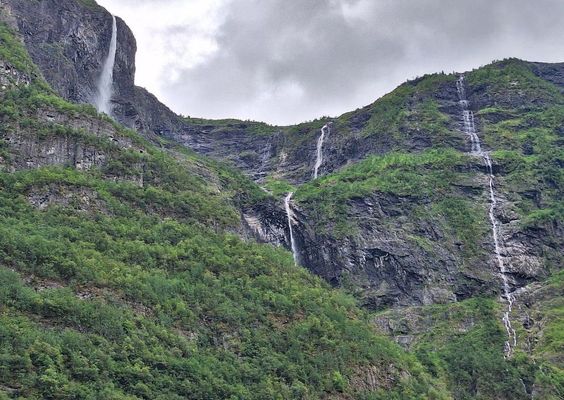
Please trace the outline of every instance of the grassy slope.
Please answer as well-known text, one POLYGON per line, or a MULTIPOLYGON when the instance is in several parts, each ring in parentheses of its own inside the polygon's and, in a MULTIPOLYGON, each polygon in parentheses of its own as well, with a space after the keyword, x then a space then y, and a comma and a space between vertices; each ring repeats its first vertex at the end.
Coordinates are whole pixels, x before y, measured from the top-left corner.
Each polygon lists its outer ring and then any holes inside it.
MULTIPOLYGON (((492 157, 498 169, 499 187, 517 207, 523 229, 543 228, 547 233, 564 220, 562 163, 564 156, 561 133, 564 122, 564 97, 556 87, 534 75, 527 64, 516 60, 508 60, 471 72, 468 77, 470 85, 492 94, 498 106, 478 112, 485 147, 493 149, 492 157)), ((477 173, 475 162, 462 153, 443 144, 438 140, 435 148, 419 153, 391 153, 381 156, 372 156, 360 162, 297 188, 295 199, 315 219, 318 230, 339 238, 356 233, 355 219, 350 217, 350 201, 376 194, 380 196, 391 195, 417 202, 423 198, 424 205, 409 212, 409 223, 415 225, 438 223, 451 232, 453 239, 463 244, 465 258, 471 267, 473 254, 485 251, 479 248, 481 237, 488 234, 485 206, 475 205, 469 195, 460 191, 460 187, 474 180, 477 173)), ((455 398, 528 398, 522 388, 521 377, 528 386, 535 382, 539 398, 552 399, 562 395, 562 367, 561 352, 564 341, 558 331, 562 314, 561 302, 550 296, 535 306, 540 317, 546 319, 546 328, 533 339, 542 338, 540 343, 530 351, 521 350, 510 363, 503 359, 504 330, 499 321, 500 307, 490 300, 472 300, 461 304, 423 308, 419 312, 432 321, 426 328, 430 332, 420 336, 415 352, 428 368, 447 380, 455 398), (471 329, 453 333, 452 326, 467 320, 474 321, 471 329)), ((373 115, 365 129, 365 136, 391 131, 401 143, 401 132, 409 132, 405 125, 410 123, 405 106, 414 89, 408 85, 404 85, 371 106, 373 115)), ((450 137, 444 130, 445 116, 439 113, 428 120, 430 132, 437 132, 439 137, 450 137)), ((409 232, 409 224, 404 224, 401 234, 416 241, 421 248, 432 250, 432 243, 409 232)), ((455 77, 431 76, 424 85, 430 90, 437 90, 439 84, 455 77)), ((562 280, 555 277, 548 280, 546 291, 561 292, 564 286, 562 280)), ((559 271, 561 260, 546 260, 553 271, 559 271)), ((393 232, 393 219, 378 221, 393 232)), ((437 111, 431 104, 423 104, 418 108, 437 111)), ((518 329, 521 339, 529 334, 519 325, 518 329)), ((419 124, 426 120, 419 117, 410 121, 419 124)), ((555 236, 553 247, 562 245, 555 236)), ((347 123, 344 115, 340 123, 347 123)))
MULTIPOLYGON (((502 305, 490 299, 477 298, 450 305, 437 305, 385 311, 373 317, 382 320, 391 319, 399 329, 413 336, 413 341, 410 345, 411 349, 432 374, 449 382, 449 388, 456 399, 490 399, 495 398, 528 399, 533 386, 538 399, 560 399, 564 391, 564 380, 562 360, 564 341, 562 337, 564 305, 562 299, 564 285, 561 272, 535 288, 527 313, 536 323, 530 331, 519 324, 514 324, 518 334, 519 344, 511 360, 504 360, 503 353, 506 334, 499 322, 502 305)), ((518 318, 516 311, 512 318, 518 318)))
POLYGON ((561 130, 564 125, 564 96, 551 84, 535 76, 526 64, 517 60, 511 60, 504 63, 495 64, 473 72, 470 76, 469 84, 487 89, 496 98, 498 106, 480 110, 478 116, 482 124, 482 129, 486 146, 494 150, 493 159, 500 165, 504 180, 505 192, 519 194, 515 199, 524 222, 530 226, 564 220, 564 205, 563 201, 564 173, 561 167, 564 157, 562 134, 561 130), (523 194, 536 192, 541 197, 535 202, 523 194), (522 104, 512 105, 513 99, 526 99, 522 104))
MULTIPOLYGON (((63 166, 0 173, 0 398, 153 399, 232 399, 317 398, 331 394, 342 399, 354 393, 357 398, 448 398, 442 386, 430 379, 416 359, 372 331, 354 300, 293 265, 292 257, 283 250, 242 241, 224 231, 238 224, 237 205, 258 200, 265 194, 238 174, 196 156, 177 154, 176 159, 155 149, 132 133, 114 125, 117 135, 129 137, 144 153, 124 149, 92 134, 38 121, 36 110, 43 108, 78 118, 98 118, 90 107, 69 104, 57 98, 39 78, 21 47, 6 28, 0 25, 2 58, 35 77, 32 86, 5 94, 0 108, 1 134, 15 130, 42 143, 62 135, 92 146, 109 156, 110 162, 100 169, 79 171, 63 166), (67 201, 39 210, 28 202, 35 193, 54 193, 67 201), (139 174, 138 164, 143 166, 144 186, 114 178, 139 174), (368 369, 377 375, 377 387, 350 384, 365 381, 368 369)), ((0 148, 9 167, 13 154, 2 138, 0 148)))

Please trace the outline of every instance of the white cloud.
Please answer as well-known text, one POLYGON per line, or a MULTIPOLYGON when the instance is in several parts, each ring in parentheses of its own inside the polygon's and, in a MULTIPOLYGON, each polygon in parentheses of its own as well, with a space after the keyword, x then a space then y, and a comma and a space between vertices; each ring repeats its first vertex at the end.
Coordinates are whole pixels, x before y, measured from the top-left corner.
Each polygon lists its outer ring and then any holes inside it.
POLYGON ((300 0, 98 0, 126 20, 136 35, 139 49, 137 83, 151 90, 173 109, 187 115, 215 118, 234 117, 280 123, 292 123, 327 115, 337 115, 371 102, 406 79, 437 71, 462 71, 488 63, 493 60, 512 56, 538 61, 564 61, 564 25, 561 20, 564 10, 564 0, 300 0))
POLYGON ((138 46, 136 83, 151 89, 161 96, 160 89, 163 82, 170 83, 178 79, 180 73, 179 69, 192 68, 203 62, 218 50, 216 38, 218 31, 223 19, 222 11, 229 0, 176 0, 154 1, 124 0, 98 0, 99 4, 107 8, 110 12, 123 18, 135 34, 138 46))

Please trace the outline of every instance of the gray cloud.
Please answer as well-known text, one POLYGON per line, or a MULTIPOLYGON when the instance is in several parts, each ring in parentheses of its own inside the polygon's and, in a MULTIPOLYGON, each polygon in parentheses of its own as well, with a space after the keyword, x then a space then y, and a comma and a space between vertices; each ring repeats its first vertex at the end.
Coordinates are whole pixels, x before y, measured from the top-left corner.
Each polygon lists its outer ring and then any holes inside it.
MULTIPOLYGON (((564 49, 563 0, 306 0, 298 1, 276 0, 232 0, 222 6, 222 21, 215 35, 217 50, 196 65, 186 67, 180 64, 169 65, 158 82, 141 82, 158 93, 175 110, 191 116, 248 118, 277 123, 291 123, 327 115, 337 115, 371 102, 406 79, 436 71, 464 70, 482 65, 496 59, 512 56, 541 61, 563 61, 564 49), (172 79, 167 69, 176 71, 172 79)), ((191 26, 162 26, 161 35, 174 34, 174 38, 191 36, 191 26)), ((131 0, 107 0, 117 2, 131 0)))

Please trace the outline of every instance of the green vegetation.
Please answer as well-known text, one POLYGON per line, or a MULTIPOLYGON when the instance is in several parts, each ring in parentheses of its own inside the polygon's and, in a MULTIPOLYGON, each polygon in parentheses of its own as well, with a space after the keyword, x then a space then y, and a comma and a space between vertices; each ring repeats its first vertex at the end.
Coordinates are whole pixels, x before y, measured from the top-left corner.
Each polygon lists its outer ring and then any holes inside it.
POLYGON ((349 204, 351 200, 363 198, 378 193, 384 196, 388 194, 410 199, 411 205, 415 205, 422 199, 437 201, 430 209, 426 206, 415 211, 413 217, 442 218, 462 240, 468 242, 470 248, 476 248, 476 233, 480 231, 480 220, 486 218, 476 217, 482 210, 468 204, 464 197, 456 193, 452 185, 456 182, 463 182, 469 178, 459 170, 472 161, 465 155, 456 151, 455 150, 430 150, 419 154, 391 153, 381 156, 373 156, 337 172, 302 186, 297 190, 295 198, 311 211, 320 228, 332 226, 334 235, 354 234, 354 229, 348 216, 349 204), (456 203, 456 210, 450 207, 456 203))
POLYGON ((245 121, 234 119, 213 120, 201 118, 188 117, 184 117, 184 121, 191 125, 196 125, 201 127, 204 131, 207 130, 211 132, 219 130, 243 130, 247 133, 258 135, 270 135, 280 128, 261 122, 247 120, 245 121))
MULTIPOLYGON (((535 379, 542 388, 545 398, 561 398, 564 394, 564 364, 561 359, 564 352, 564 272, 560 271, 551 277, 537 292, 535 296, 538 300, 531 306, 530 316, 536 323, 533 327, 533 331, 540 339, 533 349, 532 357, 538 367, 534 372, 535 379), (540 335, 535 331, 541 329, 540 335)), ((522 337, 530 333, 521 328, 518 332, 522 337)))
POLYGON ((407 354, 389 340, 374 333, 355 300, 294 265, 291 255, 282 249, 246 242, 227 232, 238 228, 240 208, 268 196, 249 180, 222 165, 174 148, 166 154, 86 106, 74 106, 59 99, 37 79, 31 86, 6 93, 0 105, 2 168, 0 183, 0 399, 313 399, 339 396, 372 399, 448 399, 448 395, 412 355, 407 354), (49 166, 20 164, 18 146, 5 139, 14 131, 20 139, 40 146, 64 138, 69 148, 88 147, 104 158, 99 165, 86 170, 75 170, 72 162, 49 166), (110 131, 112 137, 67 125, 68 117, 79 119, 81 126, 110 131), (54 116, 55 122, 42 117, 43 110, 54 116), (368 378, 374 374, 380 377, 375 383, 368 378))
POLYGON ((506 333, 498 318, 501 312, 497 303, 487 299, 474 299, 453 305, 430 306, 420 310, 424 315, 425 320, 432 328, 419 336, 413 351, 435 376, 446 378, 455 399, 487 399, 500 398, 523 399, 529 398, 520 379, 528 379, 532 367, 525 358, 517 357, 509 361, 504 359, 504 343, 506 339, 506 333))
MULTIPOLYGON (((484 219, 487 212, 484 206, 473 204, 467 198, 448 195, 441 200, 437 200, 431 207, 430 220, 438 221, 446 231, 448 235, 458 242, 463 244, 463 254, 466 256, 476 255, 481 251, 479 238, 488 233, 484 219)), ((425 213, 421 208, 420 211, 422 220, 426 218, 425 213)))
POLYGON ((32 63, 28 54, 14 34, 6 24, 0 21, 0 60, 1 60, 10 64, 19 71, 23 73, 30 74, 38 72, 36 66, 32 63))
POLYGON ((300 188, 298 198, 306 201, 314 198, 319 200, 321 191, 330 191, 333 196, 338 196, 344 200, 367 195, 375 190, 392 193, 402 196, 419 196, 428 195, 438 190, 448 188, 450 182, 456 175, 456 167, 465 165, 469 160, 464 154, 453 150, 431 150, 420 154, 392 153, 381 156, 373 156, 333 174, 321 178, 300 188))
POLYGON ((275 198, 280 198, 291 192, 295 191, 296 189, 295 187, 286 181, 282 180, 278 180, 271 177, 268 177, 265 183, 264 182, 264 186, 275 198))
MULTIPOLYGON (((31 85, 1 93, 0 115, 0 399, 419 399, 525 399, 533 384, 546 399, 561 398, 564 391, 563 355, 563 273, 555 274, 532 295, 531 317, 539 323, 532 329, 516 323, 519 337, 539 338, 530 349, 522 342, 511 360, 503 359, 504 330, 500 323, 501 305, 492 299, 477 298, 453 304, 421 307, 412 315, 405 310, 385 311, 401 323, 416 315, 425 326, 416 336, 411 355, 374 331, 365 312, 357 307, 356 300, 294 265, 291 255, 282 249, 245 242, 232 233, 240 228, 241 211, 266 199, 296 190, 295 200, 307 212, 319 232, 337 239, 355 235, 362 221, 354 218, 355 206, 370 210, 378 220, 378 228, 424 251, 429 256, 450 246, 461 247, 460 271, 471 268, 484 252, 481 239, 489 233, 482 184, 476 182, 481 163, 456 149, 463 139, 432 94, 441 86, 454 84, 454 75, 436 74, 407 83, 369 107, 342 116, 334 122, 345 141, 354 134, 364 139, 384 138, 393 152, 367 159, 297 188, 285 181, 269 177, 264 184, 271 195, 228 167, 162 140, 165 152, 86 105, 73 105, 57 97, 41 78, 20 43, 6 26, 0 23, 0 58, 32 78, 31 85), (68 151, 85 146, 103 160, 88 170, 76 170, 72 160, 48 166, 35 159, 26 165, 11 135, 32 147, 63 141, 68 151), (440 231, 441 244, 421 226, 440 231), (349 126, 359 121, 357 132, 349 126)), ((471 87, 486 87, 497 105, 478 112, 485 145, 493 150, 498 185, 517 207, 523 229, 556 229, 564 218, 562 158, 563 96, 554 86, 535 76, 523 62, 508 60, 468 74, 471 87)), ((206 132, 239 130, 262 136, 284 129, 285 147, 299 147, 320 133, 321 119, 285 129, 248 121, 184 118, 206 132)), ((550 270, 561 269, 556 260, 548 260, 550 270)), ((87 7, 97 6, 93 0, 77 0, 87 7)))
POLYGON ((413 341, 410 346, 413 352, 433 376, 448 383, 448 388, 456 399, 491 399, 496 398, 529 399, 534 384, 538 399, 554 399, 562 397, 564 382, 560 358, 563 350, 562 326, 564 305, 562 298, 564 283, 561 273, 553 277, 536 290, 527 307, 527 314, 536 322, 528 331, 519 324, 513 324, 518 330, 518 345, 511 360, 503 358, 506 333, 500 321, 502 305, 492 299, 477 298, 453 304, 409 308, 401 311, 384 311, 377 318, 389 318, 394 321, 394 326, 412 326, 413 341), (530 346, 532 337, 541 337, 541 341, 530 346))

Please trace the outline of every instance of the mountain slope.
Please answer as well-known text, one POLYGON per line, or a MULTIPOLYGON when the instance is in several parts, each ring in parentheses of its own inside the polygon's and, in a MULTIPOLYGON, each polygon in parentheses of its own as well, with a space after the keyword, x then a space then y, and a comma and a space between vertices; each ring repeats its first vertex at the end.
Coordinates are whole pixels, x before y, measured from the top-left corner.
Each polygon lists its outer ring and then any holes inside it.
MULTIPOLYGON (((470 152, 467 135, 463 132, 454 76, 423 78, 413 89, 422 97, 442 98, 441 102, 432 99, 415 106, 420 108, 431 107, 436 115, 429 123, 443 124, 443 128, 414 128, 418 135, 427 135, 437 142, 417 150, 399 149, 381 156, 373 156, 299 188, 295 197, 303 226, 298 233, 304 264, 329 279, 354 282, 365 290, 368 302, 374 305, 448 302, 498 290, 499 284, 488 215, 490 201, 484 161, 470 152)), ((504 247, 504 254, 515 289, 545 278, 562 266, 562 157, 561 128, 564 123, 564 98, 558 87, 535 76, 527 63, 511 59, 467 74, 469 96, 484 147, 491 150, 498 206, 495 210, 504 247)), ((411 130, 402 128, 406 124, 422 124, 421 116, 411 121, 412 112, 394 109, 396 123, 387 125, 387 131, 396 131, 398 140, 412 140, 411 130)), ((373 106, 377 116, 391 97, 398 97, 397 103, 405 103, 405 90, 401 88, 373 106)))
MULTIPOLYGON (((343 115, 284 128, 234 120, 212 121, 177 116, 142 88, 133 87, 135 41, 124 22, 119 20, 114 117, 162 148, 166 154, 85 106, 78 107, 59 100, 36 76, 42 74, 66 99, 89 103, 88 96, 73 99, 72 93, 90 93, 97 77, 73 61, 78 49, 92 70, 99 70, 100 52, 108 46, 110 15, 90 0, 36 1, 45 14, 42 26, 29 2, 4 0, 2 18, 19 31, 39 68, 35 68, 18 45, 6 52, 1 84, 9 88, 2 101, 3 141, 0 151, 6 195, 5 257, 22 276, 5 278, 12 283, 5 298, 29 299, 11 309, 42 323, 62 316, 42 313, 35 305, 55 300, 31 297, 20 281, 39 290, 66 285, 80 297, 91 298, 90 286, 103 302, 142 314, 143 321, 189 338, 212 371, 197 370, 192 388, 201 397, 272 397, 281 392, 283 397, 374 398, 384 389, 400 398, 437 397, 500 399, 562 397, 562 230, 562 127, 564 123, 564 65, 505 60, 464 74, 465 99, 460 98, 459 75, 436 74, 409 81, 371 105, 343 115), (291 248, 283 200, 290 191, 295 192, 291 206, 297 218, 293 227, 300 262, 332 285, 344 287, 370 312, 374 326, 410 350, 424 366, 372 335, 354 301, 329 290, 326 285, 292 267, 291 258, 280 250, 243 243, 226 232, 291 248), (45 50, 62 47, 61 59, 80 79, 62 79, 51 68, 45 50), (234 171, 183 149, 178 144, 234 165, 274 194, 269 195, 234 171), (320 131, 327 124, 319 180, 312 180, 320 131), (508 356, 503 318, 506 311, 517 340, 508 356), (477 152, 467 125, 471 116, 482 150, 477 152), (289 358, 284 353, 297 337, 299 345, 289 358), (392 367, 373 360, 395 360, 392 367), (207 388, 203 375, 215 382, 207 388), (262 332, 253 337, 250 326, 262 332), (270 334, 283 328, 282 337, 270 334), (109 264, 114 270, 95 269, 109 264)), ((83 324, 90 310, 57 324, 99 335, 102 328, 83 324)), ((129 381, 117 372, 103 383, 140 397, 149 396, 124 385, 129 381)), ((156 363, 148 363, 155 380, 181 376, 156 363)), ((140 374, 135 384, 153 380, 140 374)), ((141 343, 154 339, 143 335, 141 343)))
POLYGON ((180 150, 165 153, 86 106, 73 105, 57 97, 45 83, 17 39, 5 25, 0 25, 1 57, 0 147, 1 151, 0 194, 0 398, 154 399, 273 398, 450 398, 439 382, 428 376, 418 361, 382 336, 376 335, 351 297, 334 290, 293 263, 290 254, 280 249, 243 241, 231 232, 241 232, 240 208, 268 197, 256 186, 229 168, 180 150))
POLYGON ((472 152, 470 138, 463 123, 463 112, 454 75, 432 76, 407 84, 415 88, 400 88, 371 107, 379 122, 387 102, 393 102, 385 135, 372 131, 385 142, 391 137, 409 144, 413 137, 429 136, 427 143, 416 149, 405 146, 383 155, 374 155, 297 188, 294 198, 300 224, 295 230, 303 264, 335 284, 353 290, 367 307, 377 310, 395 307, 376 317, 377 325, 413 351, 439 376, 446 376, 454 398, 560 398, 562 393, 562 340, 553 334, 561 325, 563 207, 562 200, 562 127, 564 123, 564 100, 561 82, 553 77, 561 76, 564 66, 526 63, 518 60, 506 60, 465 74, 466 88, 478 136, 486 153, 472 152), (508 317, 516 342, 507 361, 503 357, 507 334, 502 323, 509 296, 512 302, 508 317), (429 108, 434 116, 428 119, 403 108, 399 104, 411 104, 410 108, 429 108), (406 91, 431 100, 412 103, 405 101, 406 91), (499 253, 492 234, 492 219, 499 239, 499 253), (487 154, 493 165, 490 172, 482 154, 487 154), (482 296, 496 299, 493 303, 475 299, 482 296), (538 68, 551 71, 548 75, 538 76, 538 68))

